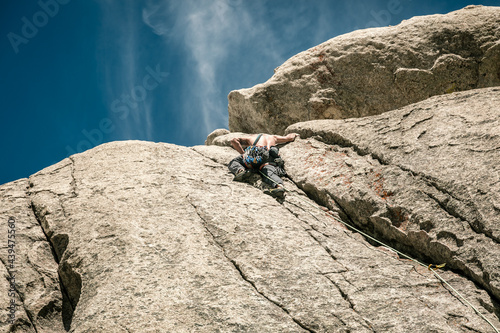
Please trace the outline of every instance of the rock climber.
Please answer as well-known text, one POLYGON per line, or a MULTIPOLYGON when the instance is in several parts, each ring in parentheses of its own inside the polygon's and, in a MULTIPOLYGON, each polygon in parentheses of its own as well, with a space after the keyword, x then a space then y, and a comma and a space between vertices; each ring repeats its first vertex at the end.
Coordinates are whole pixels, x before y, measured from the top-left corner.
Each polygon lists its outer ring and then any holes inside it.
POLYGON ((230 162, 228 166, 229 170, 235 175, 234 181, 243 181, 253 172, 261 172, 263 176, 262 180, 272 187, 268 193, 274 197, 283 198, 285 190, 283 186, 283 180, 279 177, 287 175, 283 168, 284 163, 280 156, 277 145, 294 141, 299 134, 295 133, 291 133, 283 136, 264 134, 254 134, 233 138, 231 141, 232 147, 241 154, 230 162))

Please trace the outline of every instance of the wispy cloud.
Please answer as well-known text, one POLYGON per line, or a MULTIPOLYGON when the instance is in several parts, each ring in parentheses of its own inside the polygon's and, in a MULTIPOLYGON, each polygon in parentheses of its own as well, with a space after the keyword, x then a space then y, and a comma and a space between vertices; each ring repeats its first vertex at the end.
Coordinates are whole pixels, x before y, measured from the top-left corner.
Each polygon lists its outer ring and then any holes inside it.
MULTIPOLYGON (((166 43, 177 42, 187 51, 187 58, 195 65, 190 68, 186 68, 185 76, 190 78, 183 90, 190 91, 190 98, 186 101, 184 113, 187 119, 199 118, 201 116, 202 122, 200 130, 207 133, 218 127, 226 127, 228 118, 226 92, 220 90, 224 83, 231 81, 231 77, 246 75, 253 69, 247 64, 241 63, 241 67, 245 69, 239 72, 229 73, 226 65, 228 61, 234 61, 234 57, 240 57, 242 62, 248 60, 245 55, 238 52, 245 43, 256 38, 265 25, 260 19, 245 8, 243 1, 237 0, 198 1, 192 0, 178 1, 158 0, 149 2, 142 12, 143 22, 150 27, 154 33, 165 37, 166 43)), ((273 54, 272 48, 263 49, 262 54, 273 54)), ((267 38, 274 41, 274 35, 266 34, 267 38)), ((253 6, 254 14, 257 6, 253 6)), ((259 41, 268 44, 273 44, 263 41, 259 41)))
POLYGON ((115 127, 119 138, 127 139, 140 138, 151 140, 153 136, 152 117, 152 103, 149 98, 139 102, 132 100, 133 103, 128 102, 129 111, 124 118, 123 113, 119 115, 114 112, 112 105, 117 100, 122 102, 125 108, 127 96, 133 95, 134 88, 141 84, 142 79, 146 73, 146 66, 140 62, 139 31, 138 26, 142 25, 136 4, 131 0, 125 0, 120 2, 106 1, 101 2, 103 17, 101 42, 107 53, 104 54, 103 65, 105 69, 105 76, 106 102, 110 111, 110 116, 114 121, 115 127))
POLYGON ((144 23, 150 27, 151 27, 154 33, 161 36, 167 34, 170 30, 168 19, 167 15, 170 10, 167 2, 162 2, 160 1, 156 3, 149 1, 145 8, 142 9, 142 18, 144 23))
MULTIPOLYGON (((325 27, 331 24, 332 13, 324 10, 327 6, 312 6, 307 2, 299 2, 291 6, 285 1, 268 1, 218 0, 207 1, 191 0, 176 1, 168 0, 147 0, 141 5, 128 0, 118 3, 124 12, 116 11, 116 2, 108 2, 107 20, 119 26, 121 38, 121 65, 124 69, 121 86, 110 93, 111 98, 116 98, 129 91, 140 80, 142 68, 137 61, 138 25, 149 27, 151 32, 163 39, 165 55, 174 47, 186 54, 184 63, 177 69, 183 72, 183 82, 175 82, 170 84, 182 84, 183 110, 170 111, 184 116, 183 126, 186 131, 207 134, 214 129, 227 126, 227 94, 229 90, 244 88, 244 84, 255 84, 262 81, 262 69, 266 68, 265 75, 272 76, 269 65, 276 67, 305 46, 312 46, 327 39, 320 31, 328 31, 325 27), (137 23, 137 16, 142 21, 137 23)), ((138 129, 151 136, 152 109, 154 101, 141 104, 139 109, 131 116, 125 131, 129 135, 138 129)))
POLYGON ((202 118, 201 130, 208 132, 218 127, 224 127, 227 122, 227 107, 220 98, 220 87, 218 74, 224 70, 224 63, 230 54, 231 46, 241 43, 242 37, 241 31, 249 24, 250 18, 245 12, 237 12, 230 2, 225 0, 211 1, 194 1, 188 0, 175 2, 164 0, 150 1, 142 13, 143 22, 149 26, 154 33, 165 37, 167 42, 178 41, 187 52, 187 59, 193 60, 194 68, 185 68, 185 76, 191 78, 184 90, 189 90, 193 93, 185 103, 184 113, 187 119, 202 118), (168 21, 175 17, 175 22, 168 21), (201 115, 194 115, 195 111, 201 115))

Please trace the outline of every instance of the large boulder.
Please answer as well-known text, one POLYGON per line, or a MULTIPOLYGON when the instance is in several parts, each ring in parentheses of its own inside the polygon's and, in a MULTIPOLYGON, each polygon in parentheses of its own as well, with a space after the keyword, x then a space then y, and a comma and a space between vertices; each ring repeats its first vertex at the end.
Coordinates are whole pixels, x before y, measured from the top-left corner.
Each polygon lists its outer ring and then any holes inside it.
POLYGON ((276 69, 274 75, 266 82, 247 89, 232 91, 229 95, 229 127, 232 132, 239 131, 252 133, 265 132, 281 134, 287 126, 297 122, 318 119, 341 119, 379 114, 440 94, 500 85, 500 7, 469 6, 463 9, 448 14, 417 17, 404 21, 396 26, 360 30, 337 37, 292 57, 276 69))
MULTIPOLYGON (((182 147, 170 144, 128 141, 105 144, 62 161, 24 180, 0 186, 3 219, 10 216, 20 221, 27 215, 31 225, 17 230, 20 238, 38 237, 43 244, 50 244, 53 260, 19 257, 19 268, 30 264, 53 277, 56 265, 63 292, 72 310, 66 329, 72 332, 411 332, 421 331, 444 332, 491 332, 491 327, 468 306, 460 301, 426 268, 406 260, 400 260, 393 252, 371 244, 323 211, 318 203, 307 197, 290 179, 285 182, 290 192, 282 205, 250 184, 233 182, 226 163, 239 154, 230 147, 210 146, 182 147), (24 208, 16 209, 18 200, 24 208)), ((446 270, 440 273, 495 325, 499 326, 497 301, 465 274, 446 270)), ((18 311, 17 322, 36 332, 62 332, 63 320, 52 328, 39 324, 36 317, 25 321, 24 311, 18 311)), ((299 140, 282 149, 285 155, 302 149, 306 141, 299 140)), ((29 289, 23 295, 25 300, 34 295, 45 295, 53 289, 49 284, 45 293, 29 289)), ((2 332, 24 332, 19 326, 3 325, 2 332)), ((292 175, 298 168, 288 161, 292 175)), ((340 211, 339 207, 327 203, 331 210, 340 211)), ((20 256, 30 249, 19 247, 20 256)), ((7 292, 2 284, 2 298, 7 292)), ((59 305, 62 297, 54 301, 59 305)))

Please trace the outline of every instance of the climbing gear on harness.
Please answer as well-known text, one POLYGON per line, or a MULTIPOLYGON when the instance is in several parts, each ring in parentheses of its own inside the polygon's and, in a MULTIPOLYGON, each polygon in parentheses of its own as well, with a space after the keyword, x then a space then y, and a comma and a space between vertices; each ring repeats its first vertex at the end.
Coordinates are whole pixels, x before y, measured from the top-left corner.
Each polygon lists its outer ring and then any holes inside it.
POLYGON ((280 157, 274 159, 274 163, 279 167, 283 168, 284 166, 284 162, 282 158, 280 157))
MULTIPOLYGON (((375 238, 367 234, 353 226, 336 217, 332 213, 328 212, 328 215, 335 220, 340 223, 352 230, 377 243, 381 245, 403 257, 412 261, 421 266, 426 267, 433 273, 436 278, 437 278, 447 286, 462 300, 469 306, 484 320, 494 329, 496 333, 500 333, 500 331, 473 305, 460 293, 454 288, 443 278, 436 272, 436 269, 443 268, 446 264, 436 265, 432 264, 428 266, 413 258, 389 246, 375 238), (432 268, 433 265, 436 268, 432 268)), ((281 185, 284 191, 290 193, 303 202, 322 211, 324 211, 319 205, 315 205, 305 200, 298 195, 287 189, 282 185, 277 183, 272 179, 260 171, 259 171, 263 177, 265 177, 277 185, 281 185)))
POLYGON ((247 168, 257 169, 261 168, 259 167, 268 161, 269 157, 269 153, 264 147, 250 146, 245 149, 245 152, 243 156, 244 161, 247 168))
POLYGON ((262 134, 259 134, 253 144, 245 149, 243 156, 243 160, 247 168, 259 170, 259 168, 269 160, 269 151, 264 147, 260 147, 256 146, 262 134))

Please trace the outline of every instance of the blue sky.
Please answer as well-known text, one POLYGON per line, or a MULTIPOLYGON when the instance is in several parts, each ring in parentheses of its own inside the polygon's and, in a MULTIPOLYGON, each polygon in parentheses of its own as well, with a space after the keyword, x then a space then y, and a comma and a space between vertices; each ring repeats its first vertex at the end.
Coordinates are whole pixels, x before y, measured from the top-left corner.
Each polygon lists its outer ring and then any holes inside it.
POLYGON ((133 139, 172 143, 187 146, 203 144, 208 133, 217 128, 228 128, 227 95, 232 90, 249 87, 267 80, 273 74, 273 70, 291 56, 336 36, 358 29, 374 26, 395 25, 412 16, 451 12, 469 4, 500 5, 500 0, 481 1, 389 0, 101 0, 46 0, 34 1, 2 0, 0 6, 0 118, 0 184, 26 177, 70 155, 109 141, 133 139))

